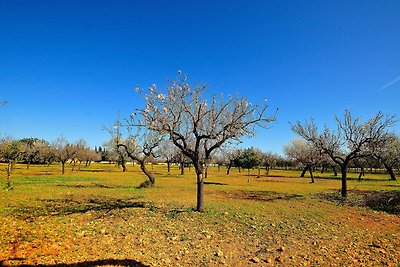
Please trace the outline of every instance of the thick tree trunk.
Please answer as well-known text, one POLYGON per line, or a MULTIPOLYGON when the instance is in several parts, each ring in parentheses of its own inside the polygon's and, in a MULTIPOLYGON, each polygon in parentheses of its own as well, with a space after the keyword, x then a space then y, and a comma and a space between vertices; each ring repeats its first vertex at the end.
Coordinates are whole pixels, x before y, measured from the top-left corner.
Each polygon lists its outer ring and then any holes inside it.
POLYGON ((306 172, 307 172, 308 168, 308 166, 305 166, 305 167, 302 172, 300 176, 300 177, 304 177, 306 172))
POLYGON ((126 172, 127 168, 126 169, 126 165, 124 161, 122 162, 121 163, 123 173, 124 172, 126 172))
POLYGON ((184 175, 184 162, 180 162, 180 170, 181 170, 180 174, 183 175, 184 175))
POLYGON ((150 182, 150 184, 152 187, 155 183, 155 179, 151 173, 151 172, 148 171, 145 164, 145 161, 140 161, 140 167, 142 171, 148 178, 150 182))
POLYGON ((230 170, 232 166, 233 162, 230 162, 227 168, 227 170, 226 174, 229 175, 230 174, 230 170))
POLYGON ((65 161, 60 162, 62 163, 62 174, 66 173, 65 172, 65 161))
POLYGON ((390 180, 396 180, 396 177, 392 167, 385 163, 383 163, 385 168, 386 168, 386 169, 390 176, 390 180))
POLYGON ((316 182, 314 180, 313 174, 313 170, 312 166, 310 166, 308 167, 311 178, 311 183, 312 183, 316 182))
POLYGON ((194 163, 197 179, 197 204, 196 211, 201 212, 205 211, 204 210, 204 183, 203 170, 200 163, 194 163))
POLYGON ((347 198, 347 166, 341 166, 341 176, 342 174, 341 182, 342 180, 341 194, 343 198, 347 198))

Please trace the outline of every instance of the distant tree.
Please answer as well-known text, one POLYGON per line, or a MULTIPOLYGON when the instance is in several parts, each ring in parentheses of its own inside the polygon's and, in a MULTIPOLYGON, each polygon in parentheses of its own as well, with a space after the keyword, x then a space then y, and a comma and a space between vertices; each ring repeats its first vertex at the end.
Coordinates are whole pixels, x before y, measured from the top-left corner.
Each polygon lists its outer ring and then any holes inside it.
POLYGON ((41 151, 47 144, 47 142, 43 140, 36 138, 25 138, 20 140, 21 146, 21 160, 23 160, 27 165, 27 169, 29 169, 31 163, 40 161, 40 157, 41 151))
POLYGON ((262 163, 265 167, 265 174, 266 176, 269 175, 270 169, 274 167, 277 163, 278 159, 279 161, 279 157, 277 154, 270 152, 264 152, 266 153, 262 153, 261 158, 262 163))
POLYGON ((170 141, 165 139, 161 141, 159 145, 159 153, 161 158, 164 159, 167 164, 167 170, 169 174, 170 172, 171 165, 177 153, 177 149, 176 146, 170 141))
POLYGON ((289 158, 295 160, 305 167, 304 168, 300 176, 300 177, 304 177, 305 173, 309 171, 312 183, 314 183, 313 168, 321 162, 322 158, 321 151, 315 145, 310 142, 306 142, 302 140, 296 139, 289 144, 284 147, 284 152, 289 158))
POLYGON ((237 162, 239 161, 240 155, 242 151, 239 149, 230 149, 228 148, 224 150, 224 154, 227 162, 227 170, 226 174, 228 175, 230 174, 230 170, 233 165, 237 162))
POLYGON ((347 173, 349 164, 354 158, 365 157, 371 154, 371 147, 374 148, 386 143, 389 136, 388 129, 394 125, 396 121, 394 116, 388 116, 384 117, 382 113, 379 113, 362 124, 359 118, 353 118, 348 110, 342 119, 336 117, 337 131, 333 131, 326 126, 320 134, 314 121, 303 123, 298 122, 292 126, 292 130, 326 154, 340 167, 342 178, 342 183, 341 194, 345 199, 347 196, 347 173))
POLYGON ((17 141, 10 138, 4 138, 0 140, 0 159, 4 160, 7 164, 7 168, 6 173, 7 173, 6 186, 7 188, 11 188, 11 178, 10 178, 13 166, 20 156, 21 154, 21 146, 20 142, 17 141))
POLYGON ((138 116, 135 124, 150 131, 167 136, 192 162, 196 171, 197 185, 197 206, 196 210, 202 212, 204 208, 204 173, 203 162, 208 162, 213 152, 226 143, 236 141, 245 136, 255 136, 255 126, 265 126, 275 118, 264 116, 268 105, 259 106, 250 104, 247 99, 236 97, 231 97, 225 102, 222 97, 214 96, 209 102, 205 97, 206 84, 197 84, 192 87, 187 81, 187 75, 180 75, 175 81, 171 81, 166 90, 158 90, 155 85, 149 88, 148 92, 144 97, 146 104, 145 108, 137 110, 138 116))
POLYGON ((242 168, 247 169, 249 174, 250 174, 250 169, 252 169, 255 167, 259 166, 261 163, 261 159, 259 151, 258 151, 254 148, 247 148, 242 151, 238 159, 238 163, 242 168))
POLYGON ((59 137, 51 144, 52 148, 55 159, 61 163, 62 165, 62 174, 66 173, 65 172, 65 164, 68 160, 73 159, 76 155, 77 149, 76 151, 76 146, 75 146, 67 141, 64 137, 59 137))
POLYGON ((384 166, 390 176, 391 181, 392 180, 396 180, 396 176, 394 171, 392 170, 399 164, 400 160, 400 137, 395 135, 390 135, 387 140, 383 145, 377 146, 373 146, 372 151, 373 156, 381 162, 384 166))

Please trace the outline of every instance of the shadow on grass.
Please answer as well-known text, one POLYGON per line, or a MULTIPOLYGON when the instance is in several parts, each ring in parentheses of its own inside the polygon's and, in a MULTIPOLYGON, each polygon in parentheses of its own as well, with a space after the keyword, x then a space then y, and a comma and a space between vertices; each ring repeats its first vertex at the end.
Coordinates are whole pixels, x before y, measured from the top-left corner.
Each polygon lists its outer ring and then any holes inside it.
POLYGON ((228 185, 224 183, 214 182, 204 182, 205 185, 228 185))
POLYGON ((105 211, 107 212, 120 209, 129 208, 151 208, 153 205, 149 202, 136 201, 138 198, 120 199, 100 197, 95 197, 97 198, 83 199, 66 198, 64 199, 40 199, 45 204, 41 207, 27 207, 15 210, 16 217, 27 219, 42 216, 61 216, 73 214, 84 213, 91 211, 105 211))
POLYGON ((339 193, 323 193, 317 194, 317 197, 341 204, 347 204, 351 206, 364 206, 374 210, 386 212, 392 214, 396 214, 400 215, 400 191, 395 190, 391 191, 378 191, 348 190, 348 197, 344 200, 339 193))
POLYGON ((267 201, 286 200, 290 200, 303 198, 303 196, 298 194, 291 194, 281 193, 273 191, 235 191, 233 192, 228 192, 230 193, 225 192, 225 194, 228 194, 230 198, 231 197, 239 199, 253 200, 262 201, 267 201))
MULTIPOLYGON (((18 265, 14 265, 12 266, 25 267, 79 267, 100 266, 123 266, 144 267, 148 267, 148 265, 146 265, 138 261, 134 260, 124 259, 125 260, 109 259, 104 259, 106 260, 88 261, 75 263, 67 264, 51 264, 47 265, 43 264, 34 265, 24 264, 18 265)), ((6 266, 3 261, 0 261, 0 266, 6 266)))
POLYGON ((111 186, 100 184, 92 184, 86 185, 78 184, 74 185, 66 184, 58 184, 57 187, 75 188, 104 188, 108 189, 121 188, 135 188, 132 186, 133 187, 125 186, 111 186))

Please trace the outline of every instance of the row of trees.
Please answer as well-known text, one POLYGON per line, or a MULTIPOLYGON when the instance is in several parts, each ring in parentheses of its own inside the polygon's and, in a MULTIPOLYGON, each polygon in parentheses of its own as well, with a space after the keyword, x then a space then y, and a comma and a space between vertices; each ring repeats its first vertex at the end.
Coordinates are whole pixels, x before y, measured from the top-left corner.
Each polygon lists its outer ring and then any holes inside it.
POLYGON ((11 186, 10 176, 13 164, 17 162, 26 163, 28 170, 32 163, 41 164, 51 164, 54 162, 60 162, 62 167, 62 172, 64 175, 65 169, 65 164, 71 160, 73 171, 77 165, 79 171, 83 162, 87 166, 93 161, 99 161, 101 158, 101 154, 88 147, 84 140, 79 140, 73 143, 68 142, 64 137, 60 137, 50 143, 42 139, 34 138, 27 138, 16 140, 6 137, 1 139, 0 140, 0 160, 1 160, 7 163, 7 187, 11 186))

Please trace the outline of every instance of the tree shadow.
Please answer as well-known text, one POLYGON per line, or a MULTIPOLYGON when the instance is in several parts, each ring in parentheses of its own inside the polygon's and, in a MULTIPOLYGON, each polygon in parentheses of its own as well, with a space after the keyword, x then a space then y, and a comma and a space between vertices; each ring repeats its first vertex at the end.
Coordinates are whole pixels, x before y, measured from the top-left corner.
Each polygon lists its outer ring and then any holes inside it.
POLYGON ((228 185, 224 183, 214 182, 204 182, 205 185, 228 185))
POLYGON ((133 188, 135 187, 123 186, 110 186, 96 183, 96 184, 83 185, 81 184, 59 184, 55 185, 58 187, 75 188, 104 188, 108 189, 123 188, 133 188))
POLYGON ((16 210, 17 217, 28 219, 33 217, 46 216, 62 216, 74 214, 85 213, 91 211, 105 211, 107 212, 120 209, 129 208, 150 208, 154 205, 149 202, 137 201, 137 198, 124 199, 99 197, 93 197, 89 199, 76 199, 72 198, 56 199, 40 199, 45 204, 41 207, 24 207, 16 210))
MULTIPOLYGON (((106 260, 88 261, 75 263, 53 264, 48 264, 50 265, 44 264, 33 265, 27 264, 14 265, 12 266, 25 267, 81 267, 100 266, 106 266, 104 265, 113 266, 122 266, 143 267, 149 267, 149 265, 146 265, 138 261, 134 260, 125 259, 121 260, 115 259, 104 259, 106 260)), ((0 266, 5 266, 4 261, 0 261, 0 266)))
POLYGON ((317 197, 323 199, 340 204, 346 204, 352 206, 362 206, 367 207, 374 210, 381 211, 392 214, 400 214, 400 191, 396 190, 389 191, 357 190, 348 190, 348 196, 345 200, 338 192, 332 193, 322 193, 316 194, 317 197))

